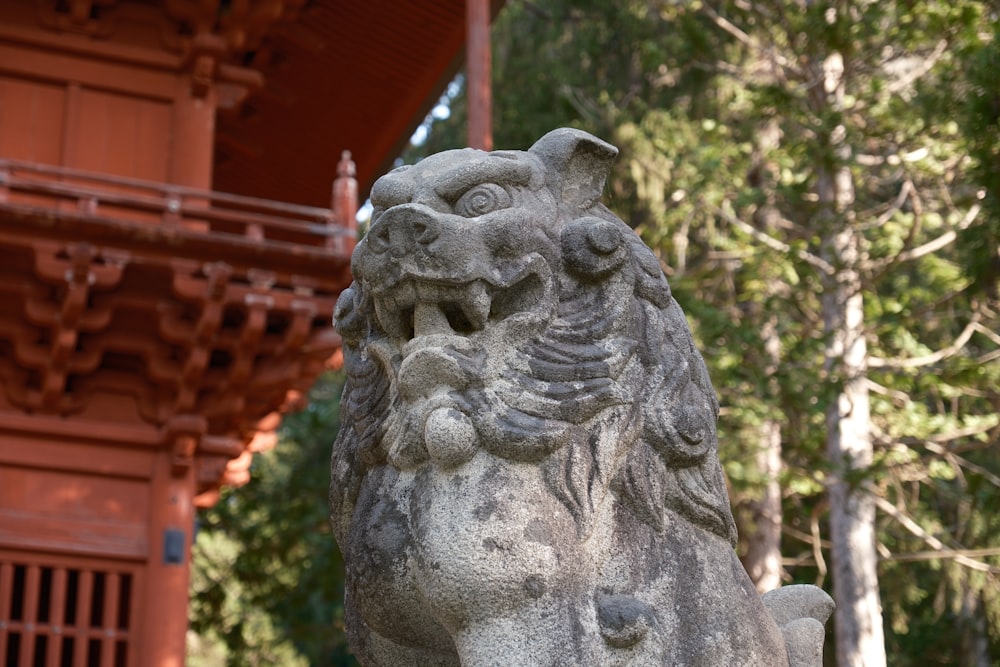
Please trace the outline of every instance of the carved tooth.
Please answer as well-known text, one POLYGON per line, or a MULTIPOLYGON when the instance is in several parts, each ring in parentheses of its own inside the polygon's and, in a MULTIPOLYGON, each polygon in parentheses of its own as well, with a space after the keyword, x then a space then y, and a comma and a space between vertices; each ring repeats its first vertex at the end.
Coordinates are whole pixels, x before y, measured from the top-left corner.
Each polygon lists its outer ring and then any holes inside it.
POLYGON ((408 338, 410 333, 409 328, 403 320, 402 314, 392 301, 386 299, 376 298, 374 302, 377 319, 382 327, 388 335, 394 338, 408 338))
POLYGON ((446 316, 439 306, 434 303, 421 302, 416 303, 414 314, 414 337, 443 333, 448 334, 453 333, 446 316))
POLYGON ((441 293, 443 288, 439 285, 428 282, 416 282, 415 286, 411 282, 410 287, 414 302, 418 301, 430 303, 436 302, 441 300, 441 293))
POLYGON ((469 285, 459 303, 466 317, 475 329, 482 329, 485 325, 490 312, 491 304, 492 300, 488 293, 486 284, 482 281, 477 280, 469 285))
POLYGON ((393 297, 395 301, 394 306, 400 310, 404 307, 411 307, 417 300, 417 291, 412 281, 405 281, 397 286, 394 292, 393 297))

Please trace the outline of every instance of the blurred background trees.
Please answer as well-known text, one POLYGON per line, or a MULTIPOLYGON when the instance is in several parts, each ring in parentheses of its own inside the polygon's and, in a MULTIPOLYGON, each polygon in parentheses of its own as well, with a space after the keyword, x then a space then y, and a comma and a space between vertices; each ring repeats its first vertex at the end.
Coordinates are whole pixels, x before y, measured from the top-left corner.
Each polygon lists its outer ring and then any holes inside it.
MULTIPOLYGON (((494 29, 495 145, 523 149, 553 127, 569 125, 590 131, 622 149, 604 201, 653 247, 690 322, 723 403, 719 440, 741 533, 740 555, 761 591, 790 582, 816 583, 831 590, 839 604, 828 642, 829 665, 991 665, 1000 662, 1000 409, 1000 51, 998 6, 970 1, 853 2, 604 0, 509 0, 494 29)), ((254 465, 252 485, 229 494, 207 517, 198 541, 194 631, 208 644, 249 657, 255 635, 274 652, 286 646, 309 665, 338 664, 344 648, 333 632, 338 607, 329 597, 340 581, 325 518, 326 457, 333 438, 336 382, 326 383, 306 412, 287 426, 281 447, 254 465)), ((433 122, 423 145, 412 147, 405 161, 464 143, 464 102, 461 92, 450 101, 451 117, 433 122)), ((294 664, 245 658, 229 664, 294 664)))
POLYGON ((339 374, 327 373, 314 386, 305 409, 284 418, 277 448, 254 457, 251 481, 240 489, 225 489, 217 505, 201 513, 192 564, 191 611, 188 651, 188 667, 297 667, 357 664, 348 651, 342 623, 343 565, 330 528, 327 503, 330 450, 338 428, 339 400, 344 381, 339 374))

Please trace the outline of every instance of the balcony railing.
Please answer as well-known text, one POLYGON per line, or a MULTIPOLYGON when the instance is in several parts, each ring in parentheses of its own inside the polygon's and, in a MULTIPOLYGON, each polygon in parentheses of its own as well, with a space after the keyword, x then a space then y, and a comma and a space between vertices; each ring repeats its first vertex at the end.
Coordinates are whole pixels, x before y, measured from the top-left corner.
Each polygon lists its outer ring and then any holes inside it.
POLYGON ((331 208, 318 208, 62 167, 0 158, 0 211, 4 212, 0 233, 86 242, 113 247, 138 248, 147 253, 209 261, 224 255, 253 264, 262 262, 270 268, 308 275, 329 267, 331 259, 348 260, 356 238, 356 186, 348 153, 343 156, 339 169, 331 208))

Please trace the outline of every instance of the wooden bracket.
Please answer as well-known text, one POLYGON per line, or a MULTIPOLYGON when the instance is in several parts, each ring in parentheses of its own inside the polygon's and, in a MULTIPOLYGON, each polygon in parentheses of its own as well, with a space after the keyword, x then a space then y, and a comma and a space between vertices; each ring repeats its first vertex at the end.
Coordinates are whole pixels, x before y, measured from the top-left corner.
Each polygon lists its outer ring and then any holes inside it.
POLYGON ((39 298, 29 298, 24 305, 29 319, 36 324, 48 328, 50 332, 47 349, 25 343, 18 346, 17 357, 40 370, 39 391, 32 402, 34 408, 49 412, 57 412, 71 402, 67 396, 68 377, 71 373, 92 366, 96 359, 79 349, 80 333, 100 331, 110 322, 110 310, 93 309, 90 303, 92 289, 113 287, 121 281, 123 265, 101 266, 97 249, 88 243, 75 243, 67 245, 64 252, 36 251, 36 272, 42 280, 63 283, 58 287, 62 295, 55 304, 48 298, 41 297, 48 292, 37 292, 39 298))
POLYGON ((230 266, 221 262, 204 265, 203 271, 207 277, 203 282, 203 291, 199 298, 202 310, 193 330, 191 340, 187 342, 191 346, 181 371, 177 397, 174 408, 175 413, 181 414, 194 410, 196 405, 200 383, 204 373, 210 362, 215 337, 222 323, 228 283, 233 270, 230 266))
POLYGON ((204 417, 192 414, 181 414, 170 418, 165 427, 167 441, 171 447, 172 455, 171 470, 173 475, 182 476, 192 469, 198 447, 207 429, 207 422, 204 417))

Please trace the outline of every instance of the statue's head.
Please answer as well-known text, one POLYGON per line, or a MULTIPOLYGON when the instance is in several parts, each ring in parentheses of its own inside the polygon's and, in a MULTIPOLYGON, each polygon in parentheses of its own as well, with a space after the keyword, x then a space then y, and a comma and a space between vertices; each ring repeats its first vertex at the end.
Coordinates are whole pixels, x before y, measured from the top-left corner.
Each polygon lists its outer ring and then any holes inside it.
POLYGON ((345 404, 352 445, 362 468, 387 464, 402 470, 428 465, 457 470, 480 450, 509 461, 543 465, 551 489, 573 512, 586 533, 594 506, 614 487, 643 520, 661 529, 667 507, 731 540, 735 534, 716 453, 717 404, 705 367, 655 256, 634 233, 599 201, 616 148, 582 131, 561 128, 546 135, 527 151, 448 150, 380 177, 371 191, 373 214, 368 233, 355 250, 352 263, 355 282, 340 298, 336 318, 345 346, 349 377, 345 404))

